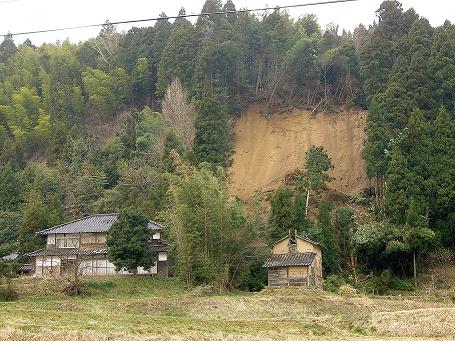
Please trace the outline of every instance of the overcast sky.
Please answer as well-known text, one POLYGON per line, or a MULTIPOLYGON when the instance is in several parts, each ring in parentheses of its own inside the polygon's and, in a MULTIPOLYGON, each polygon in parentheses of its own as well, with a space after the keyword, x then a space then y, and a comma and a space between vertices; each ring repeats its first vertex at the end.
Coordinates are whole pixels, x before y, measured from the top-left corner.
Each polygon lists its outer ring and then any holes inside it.
MULTIPOLYGON (((159 1, 149 0, 6 0, 0 0, 0 34, 73 26, 101 23, 106 20, 115 21, 149 18, 158 16, 163 11, 169 16, 176 15, 181 7, 185 7, 187 13, 199 13, 205 0, 194 0, 190 1, 174 0, 159 1)), ((359 0, 358 2, 323 5, 293 9, 288 12, 295 18, 310 13, 316 14, 322 27, 332 22, 339 25, 341 29, 353 30, 360 23, 367 25, 375 20, 375 11, 383 0, 359 0)), ((442 24, 445 19, 455 22, 455 1, 449 0, 401 0, 404 8, 414 7, 418 14, 427 18, 433 26, 442 24)), ((97 35, 99 28, 92 28, 61 32, 30 35, 33 44, 38 45, 44 42, 53 42, 68 38, 75 43, 97 35)), ((237 7, 257 8, 266 6, 289 5, 312 2, 316 0, 251 0, 245 1, 233 0, 237 7)), ((16 43, 20 43, 28 37, 18 35, 15 39, 16 43)), ((128 30, 132 25, 119 25, 118 30, 128 30)), ((148 26, 152 23, 144 23, 143 26, 148 26)))

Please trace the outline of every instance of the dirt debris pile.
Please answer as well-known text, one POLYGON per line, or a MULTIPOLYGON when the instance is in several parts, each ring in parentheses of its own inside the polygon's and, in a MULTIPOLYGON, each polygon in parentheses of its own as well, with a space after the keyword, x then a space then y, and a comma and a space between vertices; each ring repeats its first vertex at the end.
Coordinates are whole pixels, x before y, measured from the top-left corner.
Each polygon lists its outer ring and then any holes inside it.
POLYGON ((329 174, 335 178, 328 186, 347 194, 358 194, 369 184, 365 171, 365 164, 362 158, 362 151, 365 138, 364 130, 366 119, 366 112, 359 110, 341 110, 336 113, 329 113, 321 112, 311 115, 309 111, 297 109, 288 112, 266 116, 261 115, 262 110, 261 106, 257 105, 249 108, 235 123, 235 129, 233 166, 230 171, 230 186, 231 194, 238 196, 241 200, 248 200, 256 194, 276 189, 283 182, 286 175, 298 169, 303 169, 305 162, 305 153, 314 145, 322 145, 327 151, 335 167, 329 174))

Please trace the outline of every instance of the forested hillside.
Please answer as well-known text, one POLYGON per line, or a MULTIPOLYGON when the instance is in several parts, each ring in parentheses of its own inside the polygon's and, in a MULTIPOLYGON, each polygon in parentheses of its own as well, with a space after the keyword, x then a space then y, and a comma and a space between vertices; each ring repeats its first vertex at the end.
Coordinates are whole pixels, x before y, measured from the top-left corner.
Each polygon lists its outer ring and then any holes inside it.
MULTIPOLYGON (((154 26, 119 32, 108 21, 96 38, 75 44, 65 41, 36 46, 29 40, 17 46, 10 35, 0 44, 0 255, 13 250, 30 251, 41 245, 34 232, 71 219, 97 212, 112 212, 131 206, 154 219, 178 219, 181 224, 192 211, 176 210, 187 202, 186 189, 203 196, 190 204, 213 203, 203 195, 216 195, 223 211, 224 178, 219 167, 227 169, 232 165, 233 122, 249 104, 260 101, 265 115, 277 115, 284 108, 318 109, 328 116, 340 105, 356 107, 368 111, 363 155, 372 188, 366 188, 359 201, 369 207, 369 223, 360 227, 352 210, 321 200, 319 218, 314 222, 306 217, 305 197, 322 192, 330 178, 324 173, 335 166, 324 157, 324 149, 315 148, 305 156, 304 167, 294 183, 277 191, 271 199, 272 207, 269 221, 260 221, 260 215, 247 218, 261 232, 254 237, 266 242, 295 227, 327 244, 326 273, 338 272, 358 265, 366 270, 390 269, 400 274, 410 274, 413 253, 417 257, 442 246, 455 248, 455 26, 449 22, 435 28, 411 9, 404 12, 399 1, 387 0, 377 11, 378 20, 367 28, 361 25, 353 32, 340 32, 336 24, 321 28, 313 15, 293 19, 285 12, 276 10, 261 15, 246 13, 200 16, 194 24, 184 18, 169 22, 164 12, 154 26), (187 174, 189 168, 207 162, 200 174, 187 174), (218 178, 208 189, 202 179, 218 178)), ((201 12, 212 12, 236 9, 232 1, 207 0, 201 12)), ((243 227, 236 203, 225 211, 229 219, 214 218, 213 223, 225 224, 230 219, 243 227)))

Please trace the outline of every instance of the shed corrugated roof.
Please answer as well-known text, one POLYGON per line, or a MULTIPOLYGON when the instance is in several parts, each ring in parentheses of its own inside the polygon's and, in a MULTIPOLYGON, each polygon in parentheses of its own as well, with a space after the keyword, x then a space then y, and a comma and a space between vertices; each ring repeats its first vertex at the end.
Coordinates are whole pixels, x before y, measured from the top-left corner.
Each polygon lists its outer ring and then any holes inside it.
MULTIPOLYGON (((68 233, 66 234, 77 233, 98 233, 107 232, 111 228, 113 224, 117 219, 118 213, 113 213, 111 214, 97 214, 89 216, 73 221, 66 223, 47 229, 38 232, 36 233, 41 235, 56 234, 61 234, 68 233)), ((162 230, 163 226, 153 221, 149 221, 148 226, 151 230, 162 230)))
POLYGON ((304 253, 288 254, 277 254, 273 255, 267 259, 263 266, 265 268, 277 267, 298 266, 307 266, 311 265, 317 253, 309 252, 304 253))

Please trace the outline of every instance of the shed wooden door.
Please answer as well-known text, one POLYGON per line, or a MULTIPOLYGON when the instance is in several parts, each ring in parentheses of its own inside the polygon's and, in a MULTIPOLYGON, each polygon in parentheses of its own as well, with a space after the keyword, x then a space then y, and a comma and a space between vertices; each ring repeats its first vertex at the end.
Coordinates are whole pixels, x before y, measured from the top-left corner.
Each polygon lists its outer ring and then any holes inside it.
POLYGON ((268 282, 269 286, 287 286, 288 284, 288 269, 285 267, 281 267, 279 268, 269 268, 268 273, 268 282))

